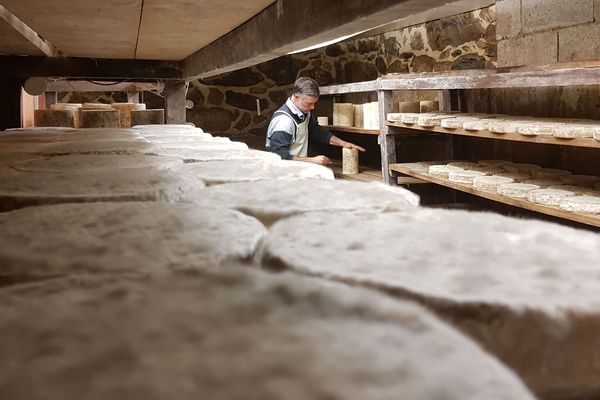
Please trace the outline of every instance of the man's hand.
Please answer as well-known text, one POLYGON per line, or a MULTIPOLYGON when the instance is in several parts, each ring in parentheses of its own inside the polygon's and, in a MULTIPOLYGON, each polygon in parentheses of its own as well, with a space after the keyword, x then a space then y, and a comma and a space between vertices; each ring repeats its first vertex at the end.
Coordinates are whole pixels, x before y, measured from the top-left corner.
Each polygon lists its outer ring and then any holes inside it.
POLYGON ((366 150, 360 146, 357 145, 349 142, 345 142, 344 140, 344 143, 342 147, 351 149, 353 148, 358 150, 362 152, 365 152, 366 150))
POLYGON ((308 162, 320 165, 327 165, 331 163, 330 159, 327 156, 321 155, 313 157, 309 157, 293 156, 293 160, 298 161, 308 162))
POLYGON ((308 161, 316 164, 323 165, 327 165, 331 163, 330 159, 327 156, 321 155, 317 156, 308 158, 307 162, 308 161))
POLYGON ((330 144, 333 145, 351 149, 354 148, 362 152, 365 152, 366 150, 360 146, 357 145, 343 140, 333 135, 330 139, 330 144))

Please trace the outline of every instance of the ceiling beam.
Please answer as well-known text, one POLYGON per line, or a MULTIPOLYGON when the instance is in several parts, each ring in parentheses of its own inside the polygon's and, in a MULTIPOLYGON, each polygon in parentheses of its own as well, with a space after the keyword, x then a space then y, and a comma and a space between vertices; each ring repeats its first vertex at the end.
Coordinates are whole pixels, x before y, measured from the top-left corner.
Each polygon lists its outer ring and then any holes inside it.
POLYGON ((46 92, 129 92, 152 91, 161 91, 165 88, 163 83, 142 82, 117 82, 113 83, 107 82, 96 82, 76 80, 53 80, 47 79, 46 92))
MULTIPOLYGON (((403 18, 457 2, 448 0, 307 0, 277 0, 274 4, 241 26, 200 50, 183 61, 185 79, 205 78, 253 65, 296 51, 344 36, 352 35, 403 18)), ((451 5, 447 12, 452 13, 451 5)))
POLYGON ((109 59, 65 58, 24 56, 0 56, 0 70, 5 77, 24 79, 31 77, 54 77, 119 80, 131 79, 142 80, 168 80, 172 79, 179 80, 183 77, 180 62, 166 61, 136 60, 109 59))
POLYGON ((460 0, 443 5, 439 7, 427 10, 424 12, 405 17, 391 23, 380 26, 357 35, 352 39, 364 38, 403 29, 407 27, 416 25, 456 15, 491 6, 495 4, 495 0, 460 0))
POLYGON ((46 40, 42 38, 32 29, 2 5, 0 5, 0 19, 4 20, 9 25, 19 34, 44 54, 51 57, 59 56, 60 53, 56 47, 46 40))

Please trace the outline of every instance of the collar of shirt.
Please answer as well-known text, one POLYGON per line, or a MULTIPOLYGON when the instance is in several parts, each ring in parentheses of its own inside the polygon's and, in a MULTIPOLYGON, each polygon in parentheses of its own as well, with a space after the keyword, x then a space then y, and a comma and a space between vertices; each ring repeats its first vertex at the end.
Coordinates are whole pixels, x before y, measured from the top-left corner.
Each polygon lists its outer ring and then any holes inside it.
POLYGON ((291 100, 291 98, 288 98, 286 102, 286 106, 289 108, 291 112, 299 117, 302 121, 305 119, 306 115, 295 106, 291 100))

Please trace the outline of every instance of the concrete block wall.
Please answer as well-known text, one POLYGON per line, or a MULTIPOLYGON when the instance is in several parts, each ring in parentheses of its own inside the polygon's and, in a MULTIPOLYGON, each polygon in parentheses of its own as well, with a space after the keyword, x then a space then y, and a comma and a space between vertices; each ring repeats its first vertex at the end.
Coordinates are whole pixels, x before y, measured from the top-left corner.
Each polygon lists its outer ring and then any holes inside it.
POLYGON ((597 40, 600 33, 600 0, 496 0, 498 52, 498 67, 545 65, 550 63, 594 60, 600 59, 600 41, 597 40))

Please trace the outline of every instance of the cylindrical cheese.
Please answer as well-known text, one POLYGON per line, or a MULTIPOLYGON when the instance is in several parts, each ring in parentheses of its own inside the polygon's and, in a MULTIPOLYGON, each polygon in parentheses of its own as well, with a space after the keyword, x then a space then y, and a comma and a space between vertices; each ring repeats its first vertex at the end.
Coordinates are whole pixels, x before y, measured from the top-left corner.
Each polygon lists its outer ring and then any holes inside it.
POLYGON ((75 110, 64 109, 62 110, 34 110, 34 127, 66 127, 75 128, 75 110))
POLYGON ((329 121, 327 116, 320 116, 316 118, 319 125, 323 126, 325 125, 329 125, 329 121))
POLYGON ((439 102, 437 101, 421 101, 420 104, 420 112, 422 113, 426 113, 439 111, 439 102))
POLYGON ((353 126, 359 128, 364 128, 364 122, 363 105, 361 104, 359 105, 353 105, 354 117, 353 126))
POLYGON ((420 111, 420 102, 418 101, 402 101, 404 102, 399 102, 399 110, 397 110, 401 113, 419 113, 420 111))
POLYGON ((351 103, 333 103, 333 125, 342 126, 353 127, 354 113, 354 105, 351 103))
POLYGON ((342 174, 359 174, 359 159, 358 150, 353 148, 352 149, 348 148, 342 148, 342 174))
POLYGON ((119 111, 115 110, 81 110, 80 125, 83 128, 120 128, 120 115, 119 111))
POLYGON ((137 110, 131 111, 131 126, 142 125, 147 125, 164 124, 164 109, 150 109, 148 110, 137 110))
POLYGON ((131 111, 136 110, 145 110, 146 108, 145 104, 141 103, 140 104, 132 103, 113 103, 112 106, 120 112, 120 123, 121 127, 126 128, 131 128, 131 111))

